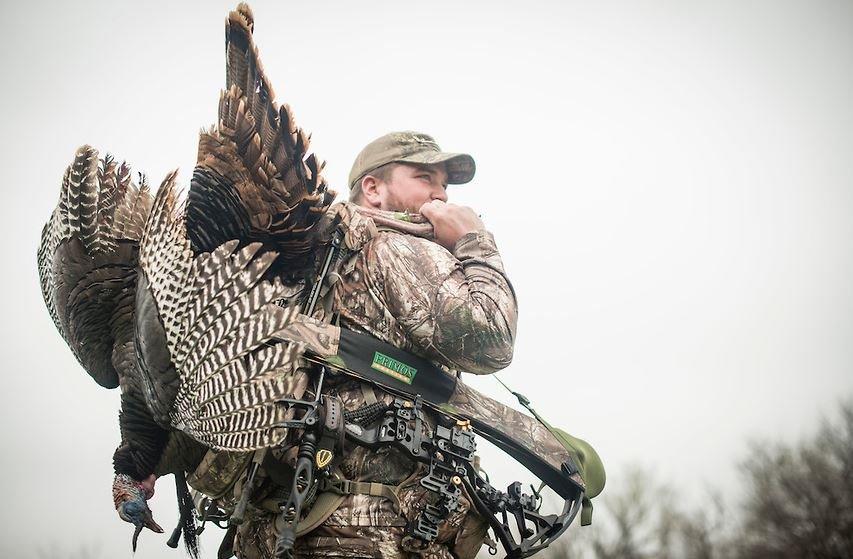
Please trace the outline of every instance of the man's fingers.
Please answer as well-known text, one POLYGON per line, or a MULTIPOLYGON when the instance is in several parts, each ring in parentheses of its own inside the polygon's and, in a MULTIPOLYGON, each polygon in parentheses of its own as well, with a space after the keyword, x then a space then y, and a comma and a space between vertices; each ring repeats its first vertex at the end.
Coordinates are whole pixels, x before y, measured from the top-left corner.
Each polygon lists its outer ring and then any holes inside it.
POLYGON ((420 213, 433 224, 435 241, 449 250, 451 250, 460 238, 468 233, 483 230, 484 226, 477 214, 469 207, 446 203, 440 200, 433 200, 421 206, 420 213))
POLYGON ((438 212, 440 212, 442 207, 446 206, 445 202, 438 200, 432 200, 422 205, 419 211, 425 217, 432 222, 431 216, 436 216, 438 212))

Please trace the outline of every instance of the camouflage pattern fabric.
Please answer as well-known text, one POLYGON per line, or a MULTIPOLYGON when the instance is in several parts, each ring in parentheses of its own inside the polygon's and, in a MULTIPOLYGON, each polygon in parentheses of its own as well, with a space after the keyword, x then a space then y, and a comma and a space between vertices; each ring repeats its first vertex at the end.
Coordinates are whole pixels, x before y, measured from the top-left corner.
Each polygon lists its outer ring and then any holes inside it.
MULTIPOLYGON (((452 253, 427 238, 431 228, 394 227, 393 214, 375 220, 351 204, 339 204, 329 211, 338 212, 349 228, 344 240, 347 255, 338 269, 339 280, 325 296, 328 304, 316 317, 327 320, 329 311, 338 313, 341 325, 373 336, 431 360, 451 371, 462 370, 485 375, 507 366, 511 362, 517 315, 516 299, 490 232, 472 233, 461 238, 452 253)), ((417 483, 426 470, 402 453, 388 447, 375 451, 347 443, 339 468, 347 480, 375 482, 398 487, 399 505, 388 498, 365 495, 351 495, 316 529, 296 541, 296 557, 408 557, 417 555, 434 559, 474 558, 485 537, 488 523, 473 510, 468 498, 462 498, 460 508, 440 526, 437 540, 425 549, 416 549, 404 536, 405 526, 433 496, 417 483)), ((252 506, 237 534, 234 549, 238 557, 249 559, 272 558, 278 531, 275 525, 276 515, 252 506)), ((339 395, 346 410, 354 410, 375 399, 389 403, 392 395, 344 376, 330 379, 327 391, 339 395)), ((432 430, 436 418, 428 413, 424 430, 432 430)))
MULTIPOLYGON (((542 423, 531 417, 482 394, 460 382, 456 386, 453 396, 442 408, 449 413, 478 418, 487 418, 501 426, 501 432, 512 433, 517 440, 525 441, 528 447, 552 466, 555 470, 559 471, 568 451, 542 423)), ((584 486, 584 482, 578 474, 574 474, 575 481, 584 486)), ((576 458, 576 464, 581 463, 576 458)))
MULTIPOLYGON (((404 536, 405 527, 362 527, 356 526, 337 528, 324 526, 324 535, 317 535, 321 529, 297 540, 294 551, 295 558, 315 559, 328 558, 371 559, 409 559, 419 555, 404 550, 399 543, 404 536)), ((274 544, 277 536, 272 515, 265 517, 254 517, 245 523, 235 539, 235 548, 244 549, 241 559, 273 559, 274 544)), ((446 545, 434 545, 419 554, 426 559, 470 559, 475 556, 483 537, 479 535, 468 540, 476 540, 476 548, 463 549, 457 546, 452 554, 446 545)), ((457 533, 468 535, 468 526, 465 526, 457 533)))
POLYGON ((488 374, 506 367, 511 362, 517 317, 517 306, 514 292, 504 272, 502 262, 491 233, 486 232, 470 233, 459 240, 452 254, 435 242, 383 226, 377 229, 374 222, 348 204, 351 233, 346 240, 349 249, 356 251, 340 268, 342 280, 335 294, 335 305, 343 326, 366 333, 452 369, 478 374, 488 374))

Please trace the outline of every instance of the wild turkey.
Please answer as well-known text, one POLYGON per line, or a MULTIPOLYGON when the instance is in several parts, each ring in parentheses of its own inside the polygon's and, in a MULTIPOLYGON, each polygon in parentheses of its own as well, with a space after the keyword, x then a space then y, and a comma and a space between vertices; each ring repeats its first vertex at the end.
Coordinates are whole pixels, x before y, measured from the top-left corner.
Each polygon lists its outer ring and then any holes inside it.
POLYGON ((144 177, 134 183, 129 167, 85 145, 78 150, 63 179, 59 202, 44 229, 37 257, 43 296, 54 322, 81 364, 102 387, 121 387, 120 425, 122 441, 113 458, 116 474, 113 491, 119 517, 134 524, 133 548, 144 526, 160 532, 145 501, 153 485, 152 474, 182 471, 207 448, 247 451, 277 444, 286 433, 277 426, 289 413, 275 401, 284 396, 299 398, 306 387, 305 373, 294 368, 303 346, 279 339, 295 311, 275 303, 290 299, 314 268, 315 245, 324 242, 325 213, 334 196, 321 176, 322 164, 308 152, 309 137, 295 125, 288 106, 277 107, 252 39, 253 17, 248 5, 240 4, 226 20, 226 87, 220 99, 217 127, 200 135, 198 162, 187 193, 178 188, 175 173, 168 174, 153 199, 144 177))

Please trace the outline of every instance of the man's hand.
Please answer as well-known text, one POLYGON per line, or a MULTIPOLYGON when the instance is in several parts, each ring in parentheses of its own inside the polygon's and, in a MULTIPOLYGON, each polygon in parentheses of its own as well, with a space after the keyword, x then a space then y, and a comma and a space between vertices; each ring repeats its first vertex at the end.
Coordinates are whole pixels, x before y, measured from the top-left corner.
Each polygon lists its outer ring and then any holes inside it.
POLYGON ((476 213, 469 207, 446 203, 440 200, 433 200, 421 206, 420 213, 433 224, 436 242, 451 251, 459 239, 468 233, 486 230, 485 226, 476 213))

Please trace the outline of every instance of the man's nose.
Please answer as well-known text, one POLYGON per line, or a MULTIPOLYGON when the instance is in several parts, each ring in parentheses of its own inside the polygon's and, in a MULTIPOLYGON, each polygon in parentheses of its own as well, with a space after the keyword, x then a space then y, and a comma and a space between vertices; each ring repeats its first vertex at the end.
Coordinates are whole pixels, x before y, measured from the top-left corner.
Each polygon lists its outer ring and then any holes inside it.
POLYGON ((434 190, 432 197, 433 200, 440 200, 446 203, 448 199, 447 195, 446 188, 441 186, 434 190))

